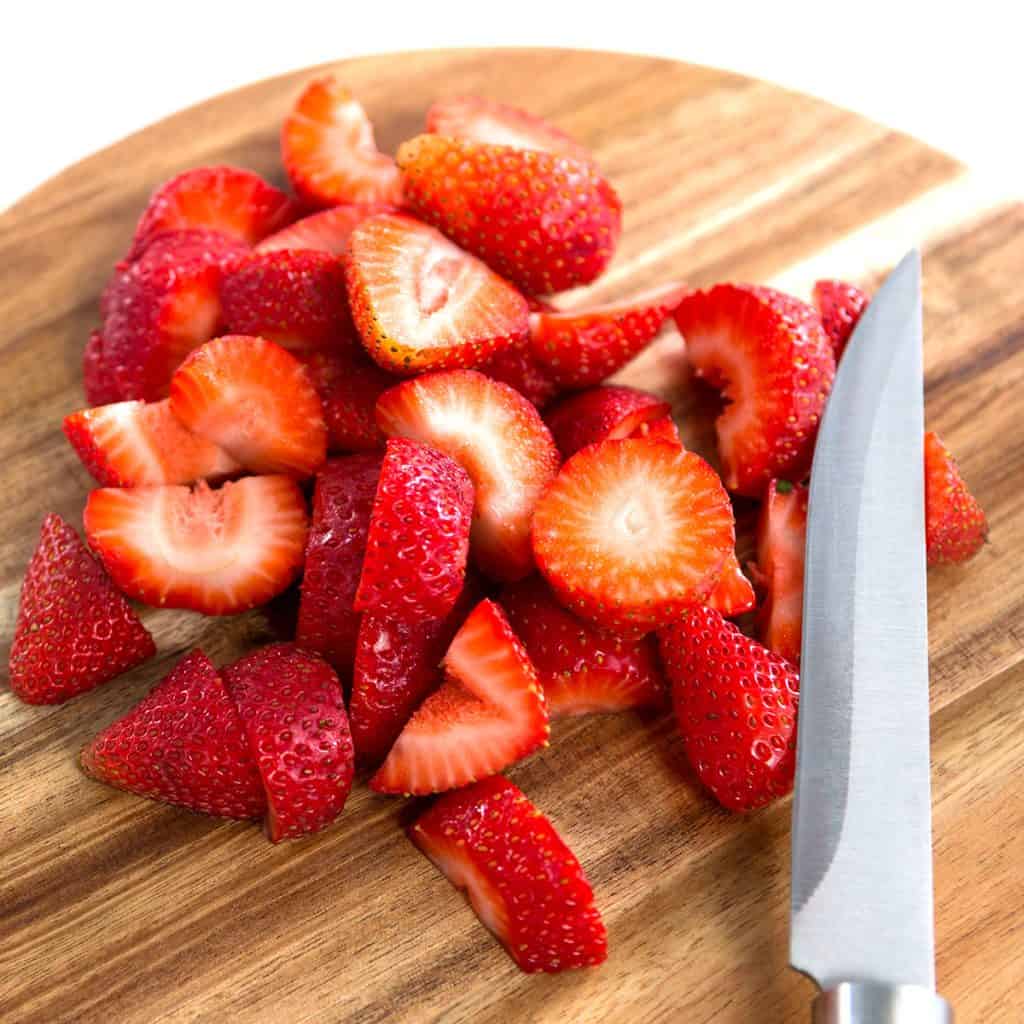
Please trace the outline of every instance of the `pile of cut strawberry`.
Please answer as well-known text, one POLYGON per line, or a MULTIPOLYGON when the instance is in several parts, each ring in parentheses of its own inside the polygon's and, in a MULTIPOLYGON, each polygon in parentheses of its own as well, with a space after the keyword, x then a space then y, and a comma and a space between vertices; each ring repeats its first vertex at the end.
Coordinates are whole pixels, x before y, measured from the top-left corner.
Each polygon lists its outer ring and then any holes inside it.
MULTIPOLYGON (((621 202, 590 153, 558 129, 520 110, 474 97, 440 102, 428 111, 427 132, 401 145, 396 161, 377 150, 364 108, 330 77, 307 86, 283 124, 281 152, 294 197, 245 170, 211 166, 184 172, 155 191, 101 299, 102 324, 84 347, 85 409, 64 419, 65 436, 97 484, 84 505, 85 543, 58 515, 48 516, 25 579, 9 670, 12 690, 28 703, 59 703, 113 678, 155 655, 155 643, 130 602, 229 616, 265 604, 301 580, 294 641, 267 645, 220 669, 195 649, 132 710, 102 730, 80 755, 89 776, 137 794, 224 818, 261 819, 272 842, 318 833, 340 817, 357 771, 378 794, 443 795, 420 815, 408 835, 455 884, 524 971, 556 971, 603 961, 606 933, 581 864, 542 813, 500 773, 547 745, 553 716, 670 709, 696 776, 726 809, 748 812, 788 793, 793 784, 806 488, 817 427, 845 344, 868 299, 856 286, 820 281, 810 304, 766 287, 727 283, 696 291, 672 281, 608 305, 559 310, 545 296, 594 281, 610 262, 621 231, 621 202), (723 395, 713 465, 683 445, 668 403, 653 394, 604 383, 651 342, 673 321, 695 376, 723 395), (756 561, 744 572, 737 555, 732 497, 761 502, 756 561), (753 611, 754 640, 728 620, 753 611)), ((983 545, 986 520, 940 440, 925 438, 929 562, 963 562, 983 545)))

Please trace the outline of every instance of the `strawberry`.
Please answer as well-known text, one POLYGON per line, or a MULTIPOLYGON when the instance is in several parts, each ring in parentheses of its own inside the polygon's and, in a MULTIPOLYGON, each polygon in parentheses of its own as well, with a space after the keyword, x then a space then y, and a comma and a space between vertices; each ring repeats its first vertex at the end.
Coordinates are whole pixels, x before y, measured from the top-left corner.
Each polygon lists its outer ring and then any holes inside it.
POLYGON ((456 888, 464 890, 478 918, 494 933, 523 972, 554 972, 604 963, 607 956, 606 928, 594 904, 592 889, 577 859, 554 828, 517 787, 499 775, 438 799, 409 829, 410 838, 456 888))
POLYGON ((639 437, 645 437, 655 440, 659 440, 683 447, 678 428, 670 415, 653 420, 641 423, 633 435, 639 437))
POLYGON ((528 345, 523 343, 506 348, 480 367, 480 371, 492 378, 513 387, 538 408, 543 408, 560 390, 541 368, 533 356, 528 345))
POLYGON ((629 640, 601 631, 578 619, 559 604, 541 578, 535 576, 503 588, 500 600, 511 625, 522 641, 538 673, 551 717, 617 711, 633 708, 664 708, 668 702, 667 688, 658 664, 653 637, 629 640))
POLYGON ((402 438, 388 440, 374 501, 361 576, 353 607, 357 611, 367 611, 413 622, 423 619, 441 619, 452 609, 462 589, 469 546, 469 536, 473 505, 473 486, 464 468, 448 455, 415 441, 402 438))
POLYGON ((647 392, 623 386, 605 386, 593 388, 571 395, 558 403, 546 414, 545 420, 565 460, 584 447, 603 440, 627 438, 638 435, 643 424, 666 417, 670 410, 669 404, 647 392))
POLYGON ((189 431, 171 412, 169 399, 154 403, 131 401, 100 406, 70 414, 63 420, 63 431, 85 467, 101 485, 114 487, 150 484, 182 484, 205 478, 220 478, 237 473, 242 469, 225 451, 189 431))
POLYGON ((402 171, 405 205, 416 215, 445 232, 458 245, 489 263, 497 272, 531 293, 544 294, 591 282, 604 270, 613 255, 621 230, 621 201, 611 186, 590 163, 568 157, 428 134, 406 141, 399 149, 397 160, 402 171))
POLYGON ((89 545, 97 552, 117 586, 129 596, 151 605, 194 609, 211 615, 232 614, 260 605, 285 590, 301 569, 307 530, 306 504, 295 482, 284 476, 248 477, 212 490, 202 481, 193 489, 183 486, 153 486, 119 489, 108 488, 91 491, 83 516, 89 545))
POLYGON ((71 527, 54 513, 44 519, 38 544, 26 570, 9 659, 9 678, 12 691, 23 701, 33 704, 57 704, 111 679, 145 661, 155 653, 154 640, 71 527))
POLYGON ((647 290, 626 300, 585 310, 566 312, 553 311, 533 313, 530 319, 531 350, 540 367, 562 388, 584 388, 596 385, 619 370, 636 356, 656 337, 667 317, 671 314, 687 292, 686 287, 678 283, 670 283, 647 290))
POLYGON ((706 604, 726 617, 735 617, 755 608, 756 600, 754 589, 750 581, 743 573, 736 555, 733 551, 726 557, 720 577, 707 598, 706 604))
POLYGON ((107 727, 82 750, 79 760, 84 771, 99 781, 134 794, 211 815, 239 819, 262 818, 267 806, 263 787, 237 711, 219 673, 201 650, 195 650, 178 662, 171 672, 125 715, 107 727))
POLYGON ((677 723, 688 759, 702 782, 725 808, 735 811, 752 811, 791 791, 793 785, 799 681, 797 672, 787 661, 747 637, 713 609, 697 606, 675 623, 659 631, 659 647, 671 688, 677 723))
POLYGON ((286 642, 259 648, 223 670, 225 684, 238 709, 265 790, 267 806, 265 828, 271 843, 301 837, 323 830, 341 814, 350 791, 354 770, 354 758, 342 688, 332 668, 319 656, 286 642))
POLYGON ((347 259, 347 280, 353 318, 368 352, 383 369, 406 376, 423 370, 480 365, 505 348, 526 339, 529 310, 522 296, 480 261, 460 249, 434 229, 404 215, 384 214, 363 221, 351 234, 347 259))
POLYGON ((300 219, 264 239, 255 246, 257 253, 281 250, 314 250, 341 256, 347 252, 349 238, 355 227, 364 220, 379 213, 397 213, 399 208, 383 203, 347 204, 323 210, 300 219))
POLYGON ((831 347, 816 313, 804 303, 771 289, 744 285, 723 284, 685 296, 674 315, 696 375, 722 391, 727 404, 716 423, 719 453, 724 467, 724 480, 729 490, 751 497, 761 497, 773 477, 802 480, 809 470, 817 428, 834 377, 835 363, 831 347))
POLYGON ((821 319, 825 331, 832 345, 837 364, 854 329, 869 301, 867 294, 856 286, 843 281, 833 280, 820 280, 815 283, 813 291, 813 300, 821 319))
POLYGON ((533 522, 533 547, 537 564, 563 605, 587 620, 612 631, 643 632, 671 621, 690 605, 705 598, 715 583, 735 541, 732 507, 717 475, 699 456, 647 438, 607 441, 585 448, 567 461, 536 507, 533 522))
POLYGON ((219 232, 248 246, 281 228, 295 218, 298 209, 293 200, 252 172, 228 166, 210 166, 186 171, 167 181, 153 193, 137 225, 129 260, 138 259, 154 237, 163 232, 196 228, 219 232))
POLYGON ((104 405, 120 401, 122 396, 114 375, 106 360, 102 335, 97 329, 91 333, 83 352, 83 388, 87 403, 91 406, 104 405))
POLYGON ((341 203, 380 203, 398 205, 402 199, 400 175, 393 159, 377 150, 372 126, 362 105, 329 74, 309 82, 295 103, 283 124, 281 138, 282 159, 289 178, 299 196, 314 207, 335 206, 341 203))
POLYGON ((430 374, 398 385, 383 394, 377 404, 377 422, 386 435, 412 438, 449 454, 463 465, 473 481, 476 498, 470 548, 479 566, 490 575, 506 581, 526 577, 534 566, 530 544, 530 525, 538 499, 557 472, 559 461, 557 449, 536 408, 514 389, 474 371, 460 370, 430 374))
POLYGON ((330 460, 317 476, 314 490, 312 518, 306 552, 295 640, 303 646, 319 653, 339 671, 346 674, 351 670, 360 618, 353 605, 360 577, 381 466, 381 455, 361 454, 330 460))
POLYGON ((463 786, 481 777, 495 773, 527 756, 547 741, 549 731, 548 714, 533 664, 498 605, 486 599, 473 610, 452 641, 444 660, 446 677, 440 688, 425 700, 403 729, 381 768, 370 781, 371 788, 386 793, 425 794, 463 786))
POLYGON ((510 146, 520 149, 541 151, 589 162, 593 159, 587 150, 568 135, 539 117, 514 106, 476 96, 460 96, 437 101, 428 110, 426 118, 426 130, 430 133, 487 144, 510 146))
POLYGON ((326 459, 327 434, 319 398, 301 363, 285 349, 263 338, 230 334, 211 341, 193 352, 175 372, 171 382, 171 410, 192 432, 221 447, 249 469, 263 473, 289 473, 301 478, 313 474, 326 459))
POLYGON ((926 528, 927 561, 929 565, 966 561, 975 555, 985 543, 988 532, 988 524, 984 512, 962 478, 955 460, 938 436, 933 432, 927 432, 924 437, 926 528))

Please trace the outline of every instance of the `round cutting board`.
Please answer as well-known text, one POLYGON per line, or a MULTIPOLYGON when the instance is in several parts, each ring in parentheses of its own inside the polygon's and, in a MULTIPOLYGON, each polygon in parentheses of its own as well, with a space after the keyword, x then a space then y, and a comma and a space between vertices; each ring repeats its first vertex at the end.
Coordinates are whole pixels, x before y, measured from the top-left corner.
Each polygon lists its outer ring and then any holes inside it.
MULTIPOLYGON (((403 837, 407 806, 358 788, 338 825, 308 841, 272 847, 253 826, 214 821, 123 794, 83 778, 75 754, 88 737, 132 705, 183 652, 200 643, 219 664, 274 633, 260 613, 215 622, 179 612, 146 610, 161 653, 152 663, 64 706, 33 709, 0 688, 0 1018, 4 1021, 447 1021, 803 1021, 811 987, 786 969, 789 804, 746 817, 728 816, 695 787, 670 723, 627 714, 556 722, 550 746, 509 773, 570 841, 593 883, 610 935, 610 960, 600 969, 550 977, 522 976, 454 890, 403 837)), ((1024 473, 1021 390, 1024 385, 1024 209, 993 196, 952 159, 877 124, 774 86, 705 68, 615 54, 536 50, 423 52, 350 61, 333 68, 365 102, 386 150, 419 131, 432 98, 471 91, 509 101, 546 116, 591 147, 625 202, 625 234, 613 265, 592 293, 603 298, 675 277, 700 286, 723 278, 771 283, 806 295, 816 276, 850 277, 871 284, 914 242, 924 246, 928 418, 950 445, 991 518, 991 542, 972 565, 930 574, 939 983, 964 1019, 1019 1019, 1024 1005, 1012 928, 1024 908, 1017 839, 1024 831, 1024 628, 1024 578, 1018 568, 1024 525, 1017 510, 1024 473)), ((98 295, 152 188, 181 169, 217 161, 244 165, 282 183, 277 140, 281 119, 309 71, 232 92, 163 121, 63 172, 0 217, 0 496, 0 607, 5 664, 23 570, 45 513, 56 510, 78 527, 90 480, 61 436, 61 417, 82 405, 80 351, 98 316, 98 295)), ((708 450, 707 410, 690 390, 682 347, 672 330, 620 377, 670 396, 688 442, 708 450)))

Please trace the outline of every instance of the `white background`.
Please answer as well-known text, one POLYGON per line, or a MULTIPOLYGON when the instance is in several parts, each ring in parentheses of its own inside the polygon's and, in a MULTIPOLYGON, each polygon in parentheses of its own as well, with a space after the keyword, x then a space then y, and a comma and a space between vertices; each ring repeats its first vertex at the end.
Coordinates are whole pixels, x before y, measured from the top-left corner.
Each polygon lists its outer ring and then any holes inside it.
POLYGON ((1018 1, 845 3, 778 0, 681 2, 533 0, 404 3, 397 0, 333 0, 329 3, 203 0, 138 0, 132 3, 66 0, 8 0, 0 30, 0 93, 3 109, 0 210, 72 162, 165 115, 233 87, 307 65, 374 52, 462 45, 557 45, 647 53, 729 68, 815 94, 921 137, 997 179, 1001 190, 1019 191, 1024 175, 1024 54, 1018 1))

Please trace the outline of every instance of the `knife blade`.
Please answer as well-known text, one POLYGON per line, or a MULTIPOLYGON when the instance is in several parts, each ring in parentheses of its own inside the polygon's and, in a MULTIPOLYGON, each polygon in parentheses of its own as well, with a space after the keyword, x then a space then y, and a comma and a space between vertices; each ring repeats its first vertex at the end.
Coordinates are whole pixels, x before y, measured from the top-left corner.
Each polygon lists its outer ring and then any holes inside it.
POLYGON ((814 979, 825 993, 815 1005, 815 1021, 952 1021, 946 1003, 935 995, 932 876, 923 444, 923 391, 920 257, 915 249, 902 260, 867 307, 847 346, 822 420, 814 454, 808 505, 796 781, 793 815, 790 965, 814 979))

